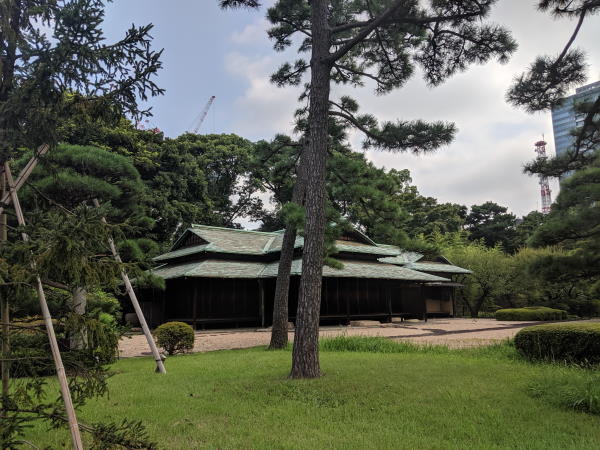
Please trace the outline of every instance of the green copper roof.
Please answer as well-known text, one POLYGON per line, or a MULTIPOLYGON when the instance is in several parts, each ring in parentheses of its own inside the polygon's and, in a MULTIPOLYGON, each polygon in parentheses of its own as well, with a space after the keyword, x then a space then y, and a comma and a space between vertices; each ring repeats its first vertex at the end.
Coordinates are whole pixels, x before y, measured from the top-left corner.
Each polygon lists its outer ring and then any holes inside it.
MULTIPOLYGON (((450 281, 448 279, 389 264, 385 264, 377 262, 339 260, 343 265, 343 269, 337 269, 327 266, 323 266, 323 277, 358 278, 395 279, 399 280, 416 281, 450 281)), ((267 265, 261 276, 262 278, 276 277, 278 269, 278 261, 267 265)), ((302 261, 298 259, 293 261, 291 272, 292 275, 301 275, 302 261)))
POLYGON ((162 261, 181 257, 206 251, 210 248, 210 244, 204 244, 200 245, 181 248, 158 256, 152 259, 155 261, 162 261))
MULTIPOLYGON (((250 279, 263 278, 276 278, 278 269, 278 263, 243 262, 220 260, 207 260, 203 261, 174 265, 165 265, 152 270, 152 273, 165 279, 192 277, 223 278, 246 278, 250 279)), ((450 281, 448 279, 420 272, 395 265, 374 262, 348 261, 340 261, 343 265, 342 270, 326 266, 323 267, 323 277, 360 278, 393 279, 411 281, 438 282, 450 281)), ((291 275, 301 275, 301 259, 293 260, 291 275)))
MULTIPOLYGON (((205 254, 202 258, 211 258, 192 262, 164 264, 151 272, 166 279, 186 277, 242 278, 271 278, 277 276, 278 263, 235 261, 215 258, 214 253, 234 255, 265 255, 281 250, 283 231, 263 232, 199 225, 193 225, 176 242, 171 251, 153 259, 165 263, 187 256, 205 254)), ((424 256, 418 253, 406 252, 395 246, 374 243, 364 235, 359 235, 363 238, 355 241, 353 235, 349 235, 350 240, 336 240, 335 245, 339 253, 369 254, 376 257, 383 256, 376 261, 343 261, 344 268, 340 270, 325 266, 322 274, 327 277, 346 277, 392 279, 435 282, 433 281, 450 281, 445 278, 435 276, 424 272, 455 273, 471 273, 468 270, 442 262, 417 262, 424 256)), ((298 276, 301 272, 301 260, 294 260, 291 274, 298 276)), ((300 236, 296 238, 295 247, 300 249, 304 244, 304 239, 300 236)))
POLYGON ((165 265, 152 270, 152 274, 167 279, 190 277, 229 278, 247 278, 252 279, 259 278, 261 273, 265 267, 265 263, 249 262, 244 262, 221 260, 206 260, 202 261, 175 265, 165 265))
MULTIPOLYGON (((423 256, 422 254, 414 252, 406 252, 400 251, 400 253, 395 256, 391 257, 380 258, 379 261, 388 263, 393 264, 405 265, 406 264, 413 263, 421 259, 423 256)), ((397 249, 397 247, 391 246, 383 246, 386 247, 392 247, 397 249)))
POLYGON ((454 265, 441 263, 431 262, 414 262, 416 263, 411 263, 404 267, 406 267, 415 270, 427 272, 435 272, 457 274, 468 274, 473 273, 469 270, 454 265))
MULTIPOLYGON (((178 239, 170 252, 155 257, 153 261, 166 261, 204 252, 247 255, 263 255, 280 251, 283 238, 283 231, 269 232, 263 232, 199 225, 193 225, 178 239), (188 239, 190 235, 194 235, 201 240, 203 244, 179 247, 188 239)), ((337 240, 336 245, 339 252, 370 254, 382 256, 392 256, 401 253, 400 249, 394 246, 337 240)), ((304 244, 304 237, 298 236, 295 242, 295 248, 301 248, 304 244)))
POLYGON ((356 243, 339 240, 335 242, 335 247, 338 252, 359 253, 365 254, 382 255, 397 255, 400 251, 397 247, 395 248, 391 246, 383 246, 375 245, 377 246, 356 243))

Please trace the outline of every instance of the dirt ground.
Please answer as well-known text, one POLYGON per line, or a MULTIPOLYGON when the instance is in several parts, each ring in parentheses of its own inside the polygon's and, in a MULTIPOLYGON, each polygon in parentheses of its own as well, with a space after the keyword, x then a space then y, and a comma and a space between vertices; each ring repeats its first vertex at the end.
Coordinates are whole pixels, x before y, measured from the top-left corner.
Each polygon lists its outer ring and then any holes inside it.
MULTIPOLYGON (((320 327, 320 337, 329 337, 341 335, 381 336, 396 340, 403 340, 432 345, 445 345, 452 348, 460 348, 485 345, 511 338, 522 328, 538 323, 527 322, 501 321, 490 319, 445 318, 426 321, 407 321, 400 323, 384 324, 372 326, 330 326, 320 327)), ((246 348, 268 344, 270 337, 270 329, 247 329, 206 330, 196 332, 194 352, 202 352, 220 350, 246 348)), ((145 356, 150 354, 144 335, 137 334, 122 338, 119 345, 119 350, 121 357, 145 356)), ((294 333, 289 332, 289 336, 292 341, 294 333)))

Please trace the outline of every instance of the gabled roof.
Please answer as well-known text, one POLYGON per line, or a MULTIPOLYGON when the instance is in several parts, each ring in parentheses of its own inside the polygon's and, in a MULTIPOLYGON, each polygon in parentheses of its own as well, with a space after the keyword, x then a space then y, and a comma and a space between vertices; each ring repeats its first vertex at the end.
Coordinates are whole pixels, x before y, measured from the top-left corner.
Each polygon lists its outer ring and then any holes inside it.
MULTIPOLYGON (((283 239, 283 231, 267 232, 253 231, 193 224, 191 228, 186 229, 182 235, 175 243, 170 251, 154 258, 154 261, 162 262, 200 253, 219 253, 236 255, 265 255, 280 251, 283 239)), ((379 244, 375 243, 362 233, 357 231, 347 235, 356 237, 357 241, 340 240, 336 241, 336 247, 339 252, 369 254, 383 256, 392 256, 401 253, 397 247, 379 244)), ((295 248, 302 248, 304 244, 304 238, 298 235, 295 242, 295 248)))
POLYGON ((441 256, 437 258, 437 261, 422 261, 423 255, 415 252, 404 252, 399 255, 392 257, 379 258, 378 261, 391 264, 396 264, 410 269, 427 272, 454 274, 468 274, 472 273, 470 270, 459 267, 452 264, 445 258, 441 256))
POLYGON ((404 267, 416 270, 427 272, 452 273, 453 274, 471 274, 472 271, 451 264, 447 264, 438 262, 431 262, 420 262, 410 263, 404 267))
POLYGON ((260 262, 233 261, 225 260, 204 260, 178 264, 166 264, 151 270, 151 274, 167 279, 194 277, 221 278, 247 278, 252 279, 259 278, 261 273, 265 269, 265 264, 260 262))
MULTIPOLYGON (((166 264, 152 270, 152 274, 167 279, 192 277, 205 278, 244 278, 248 279, 265 278, 276 278, 279 263, 246 262, 223 260, 206 260, 180 264, 166 264)), ((340 261, 344 266, 340 269, 323 266, 323 277, 348 278, 364 278, 393 279, 411 281, 436 282, 450 282, 445 278, 424 273, 395 265, 361 261, 345 261, 340 261)), ((300 275, 302 264, 301 259, 297 259, 292 262, 291 275, 300 275)))
MULTIPOLYGON (((223 254, 236 255, 252 255, 256 256, 272 254, 281 250, 283 231, 267 232, 251 231, 202 225, 194 225, 183 233, 173 246, 170 252, 155 257, 154 261, 167 263, 153 270, 153 273, 166 279, 186 277, 243 278, 262 278, 277 277, 278 262, 256 262, 221 259, 223 254), (203 258, 191 262, 185 257, 204 254, 203 258)), ((451 264, 444 258, 440 258, 436 261, 422 261, 423 255, 415 252, 406 252, 395 246, 375 243, 359 231, 346 233, 343 238, 335 242, 336 248, 344 265, 340 270, 325 266, 322 274, 327 277, 346 277, 394 279, 435 282, 450 281, 445 278, 432 275, 431 273, 466 274, 472 272, 451 264), (377 261, 349 261, 351 253, 358 254, 373 255, 377 261)), ((293 261, 292 275, 299 275, 301 271, 301 260, 293 261)), ((302 248, 305 240, 299 235, 295 242, 295 248, 302 248)))
POLYGON ((414 252, 407 252, 403 251, 395 256, 391 257, 380 258, 379 261, 387 263, 402 265, 407 265, 405 264, 413 263, 420 260, 424 255, 414 252))
MULTIPOLYGON (((394 279, 412 281, 421 281, 440 282, 451 281, 445 278, 424 273, 391 264, 385 264, 373 261, 359 261, 337 260, 343 264, 343 268, 339 269, 327 266, 323 266, 323 277, 357 278, 394 279)), ((278 272, 279 262, 268 263, 261 275, 262 278, 276 277, 278 272)), ((300 275, 302 270, 302 262, 299 258, 292 262, 291 275, 300 275)))

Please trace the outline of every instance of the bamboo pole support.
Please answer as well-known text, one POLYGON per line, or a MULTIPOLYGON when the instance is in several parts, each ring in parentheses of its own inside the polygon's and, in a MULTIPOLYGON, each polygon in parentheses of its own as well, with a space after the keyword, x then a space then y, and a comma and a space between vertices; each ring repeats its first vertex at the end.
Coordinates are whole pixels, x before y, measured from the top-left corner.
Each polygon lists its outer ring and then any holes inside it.
MULTIPOLYGON (((32 158, 28 162, 24 168, 22 169, 17 178, 14 182, 14 188, 16 193, 20 189, 32 172, 39 162, 39 158, 48 152, 49 148, 48 144, 44 144, 39 146, 32 158)), ((11 193, 4 191, 1 196, 0 203, 0 214, 3 214, 4 208, 5 205, 9 204, 12 199, 11 197, 11 193)))
MULTIPOLYGON (((158 373, 166 374, 166 370, 163 361, 147 323, 135 292, 128 276, 124 270, 121 270, 121 276, 126 288, 126 290, 132 303, 137 316, 143 331, 156 363, 157 368, 156 369, 158 373)), ((118 253, 113 239, 109 236, 108 240, 109 246, 114 258, 118 263, 123 263, 118 253)), ((99 201, 97 199, 93 199, 93 203, 96 208, 100 207, 99 201)), ((107 224, 106 220, 103 216, 102 221, 107 224)))
MULTIPOLYGON (((61 393, 67 415, 74 450, 83 450, 83 446, 79 428, 75 411, 73 404, 66 374, 62 360, 45 294, 40 276, 36 274, 36 286, 42 314, 46 328, 57 373, 61 393)), ((24 217, 17 194, 15 185, 13 181, 8 161, 4 163, 4 171, 8 184, 11 198, 18 222, 19 226, 24 226, 25 222, 24 217)), ((22 238, 26 243, 29 239, 28 234, 22 233, 22 238)))

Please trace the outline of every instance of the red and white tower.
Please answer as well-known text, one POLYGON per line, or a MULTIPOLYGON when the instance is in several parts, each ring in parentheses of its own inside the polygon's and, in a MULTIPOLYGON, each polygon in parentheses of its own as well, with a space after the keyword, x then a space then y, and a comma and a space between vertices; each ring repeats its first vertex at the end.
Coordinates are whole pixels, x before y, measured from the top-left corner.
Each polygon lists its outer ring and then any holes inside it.
MULTIPOLYGON (((541 193, 541 206, 542 204, 541 212, 545 214, 549 213, 551 208, 552 201, 551 192, 548 179, 545 175, 539 175, 539 181, 541 193)), ((535 151, 537 154, 539 159, 545 160, 547 158, 546 151, 546 142, 542 140, 535 143, 535 151)))

